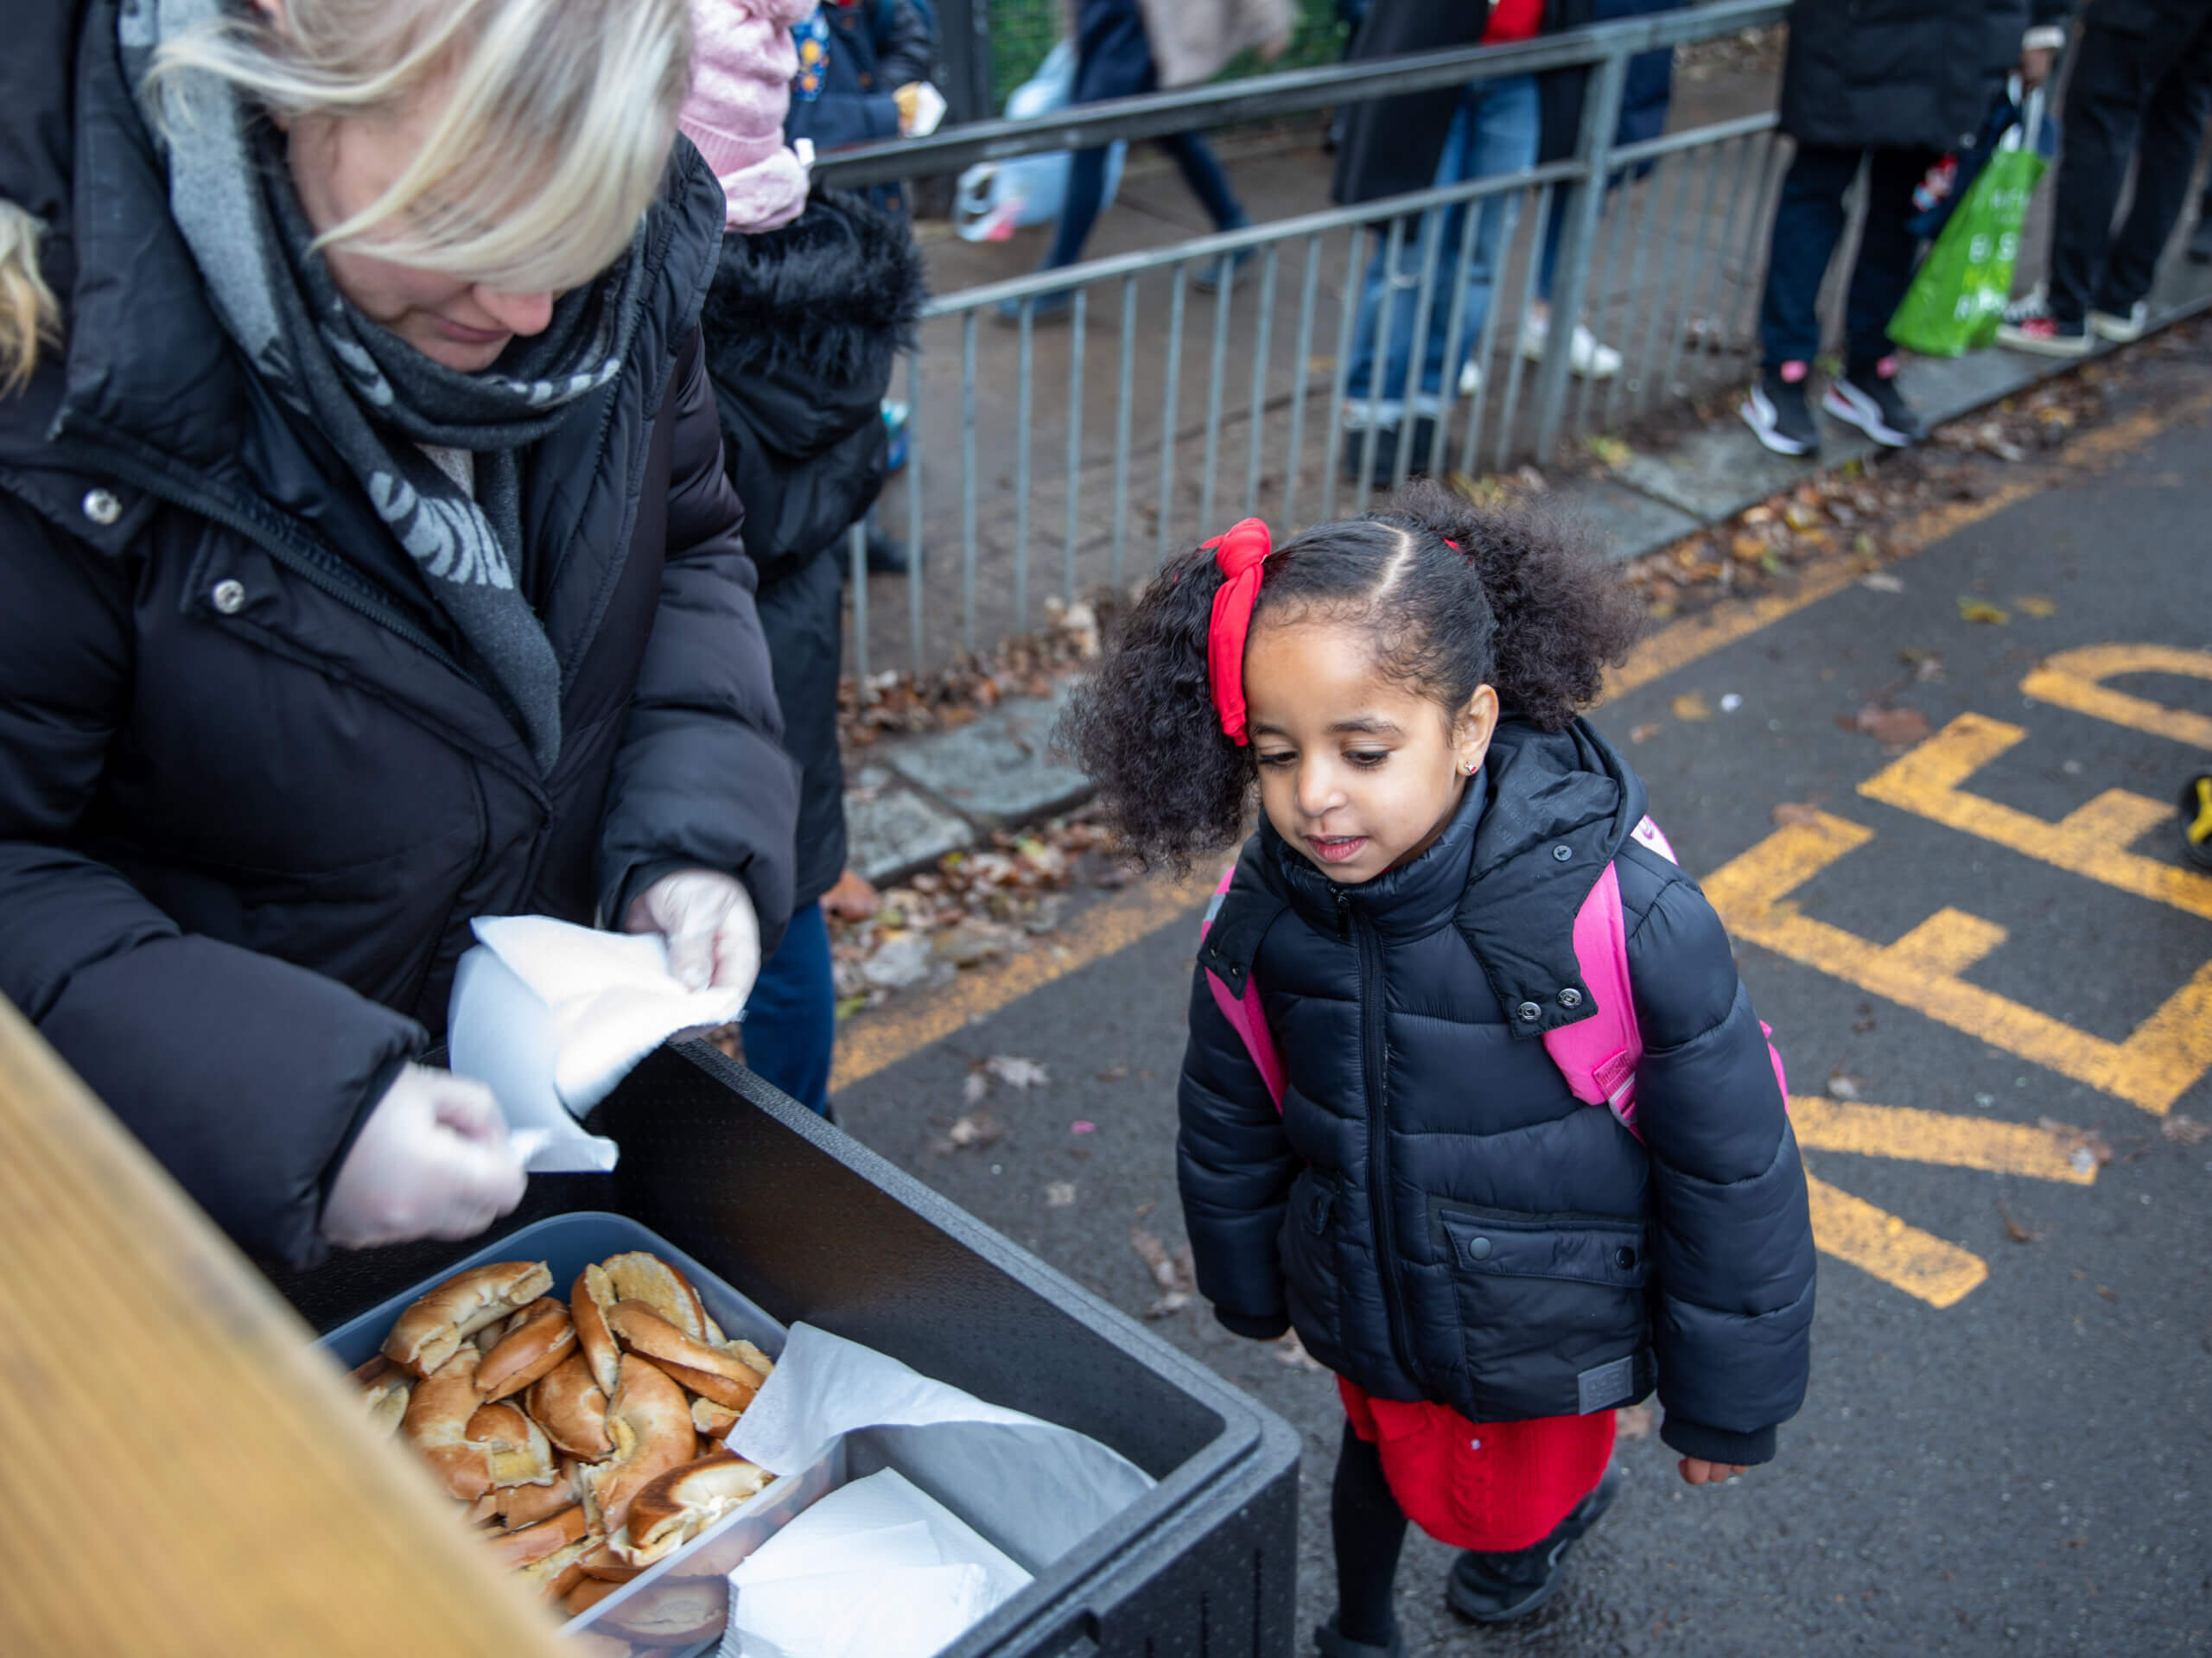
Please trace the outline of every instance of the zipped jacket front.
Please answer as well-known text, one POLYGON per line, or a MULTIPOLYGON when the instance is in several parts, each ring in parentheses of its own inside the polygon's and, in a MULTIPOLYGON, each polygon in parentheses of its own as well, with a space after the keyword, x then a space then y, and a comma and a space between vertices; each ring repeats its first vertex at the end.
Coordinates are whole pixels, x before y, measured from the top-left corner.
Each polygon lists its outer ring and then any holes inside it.
POLYGON ((1630 838, 1645 808, 1643 785, 1586 723, 1554 734, 1509 719, 1445 835, 1414 861, 1358 886, 1335 885, 1264 823, 1245 848, 1195 975, 1180 1102, 1179 1183, 1201 1289, 1231 1329, 1262 1336, 1294 1324, 1309 1353, 1374 1395, 1446 1403, 1479 1422, 1590 1413, 1659 1391, 1668 1441, 1685 1454, 1746 1464, 1772 1457, 1776 1427, 1801 1405, 1808 1375, 1815 1267, 1803 1172, 1758 1021, 1736 975, 1725 931, 1692 880, 1630 838), (1592 1007, 1573 951, 1573 919, 1608 861, 1618 869, 1644 1056, 1637 1077, 1641 1145, 1606 1112, 1575 1100, 1540 1039, 1592 1007), (1211 970, 1239 994, 1255 978, 1287 1076, 1281 1114, 1205 981, 1211 970))

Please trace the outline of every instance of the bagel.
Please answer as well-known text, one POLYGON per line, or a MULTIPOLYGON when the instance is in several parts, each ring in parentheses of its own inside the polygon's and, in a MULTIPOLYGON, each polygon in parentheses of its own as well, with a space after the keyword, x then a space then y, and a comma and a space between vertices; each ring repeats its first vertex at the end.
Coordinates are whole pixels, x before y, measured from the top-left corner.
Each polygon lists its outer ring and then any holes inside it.
POLYGON ((766 1487, 773 1477, 767 1471, 727 1451, 719 1451, 659 1476, 641 1489, 632 1502, 625 1527, 607 1538, 612 1551, 631 1563, 647 1566, 668 1556, 766 1487))
POLYGON ((569 1592, 584 1577, 580 1560, 602 1540, 594 1533, 588 1533, 561 1547, 557 1551, 522 1567, 519 1573, 526 1584, 543 1599, 556 1599, 569 1592))
POLYGON ((500 1400, 531 1386, 563 1363, 576 1348, 575 1331, 568 1308, 556 1299, 547 1298, 537 1300, 510 1319, 500 1340, 484 1357, 476 1378, 480 1394, 490 1401, 500 1400))
POLYGON ((398 1317, 382 1347, 384 1356, 418 1376, 426 1377, 442 1368, 469 1337, 527 1305, 552 1287, 551 1274, 543 1262, 503 1262, 485 1265, 455 1275, 420 1297, 398 1317))
POLYGON ((716 1576, 663 1579, 631 1602, 608 1610, 599 1625, 617 1631, 634 1642, 651 1647, 679 1648, 711 1639, 727 1625, 730 1591, 726 1578, 716 1576))
POLYGON ((620 1591, 623 1584, 586 1575, 563 1596, 562 1602, 563 1610, 568 1616, 574 1617, 589 1610, 601 1601, 620 1591))
POLYGON ((740 1420, 738 1412, 703 1397, 695 1397, 691 1402, 691 1413, 695 1429, 703 1436, 717 1439, 726 1437, 740 1420))
POLYGON ((608 1397, 597 1381, 587 1356, 580 1350, 571 1350, 568 1356, 532 1385, 526 1398, 527 1409, 555 1445, 566 1453, 589 1461, 608 1457, 614 1450, 605 1423, 608 1397))
POLYGON ((632 1565, 615 1553, 603 1539, 599 1545, 582 1558, 581 1564, 585 1573, 593 1579, 618 1585, 628 1583, 642 1574, 648 1568, 632 1565))
POLYGON ((415 1380, 380 1355, 359 1368, 353 1374, 361 1387, 364 1408, 373 1430, 382 1438, 388 1438, 397 1432, 403 1420, 415 1387, 415 1380))
POLYGON ((625 1348, 656 1361, 685 1388, 734 1410, 743 1411, 763 1382, 760 1375, 741 1358, 690 1337, 645 1302, 624 1299, 605 1312, 609 1328, 625 1348))
POLYGON ((694 1339, 706 1341, 710 1323, 696 1289, 678 1269, 647 1252, 631 1252, 610 1257, 601 1264, 613 1292, 608 1300, 640 1299, 694 1339))
POLYGON ((697 1439, 685 1395, 677 1383, 654 1364, 633 1353, 623 1356, 617 1389, 610 1399, 606 1422, 616 1452, 611 1459, 583 1467, 584 1502, 598 1531, 610 1535, 622 1528, 635 1496, 657 1476, 696 1459, 697 1439))
POLYGON ((485 1449, 487 1475, 493 1487, 543 1486, 553 1483, 558 1474, 550 1444, 542 1429, 513 1403, 481 1404, 468 1420, 466 1429, 467 1440, 485 1449))
POLYGON ((575 1281, 570 1293, 570 1310, 579 1350, 583 1356, 600 1389, 610 1398, 620 1383, 620 1349, 607 1324, 605 1312, 618 1299, 603 1268, 588 1265, 575 1281))
POLYGON ((440 1368, 416 1386, 402 1418, 401 1432, 442 1480, 451 1496, 473 1502, 492 1487, 490 1452, 486 1445, 471 1442, 468 1429, 472 1419, 482 1407, 474 1381, 481 1356, 474 1347, 463 1344, 440 1368))
POLYGON ((498 1535, 487 1545, 495 1561, 505 1568, 516 1569, 540 1561, 584 1538, 588 1528, 582 1507, 572 1503, 550 1517, 533 1524, 498 1535))

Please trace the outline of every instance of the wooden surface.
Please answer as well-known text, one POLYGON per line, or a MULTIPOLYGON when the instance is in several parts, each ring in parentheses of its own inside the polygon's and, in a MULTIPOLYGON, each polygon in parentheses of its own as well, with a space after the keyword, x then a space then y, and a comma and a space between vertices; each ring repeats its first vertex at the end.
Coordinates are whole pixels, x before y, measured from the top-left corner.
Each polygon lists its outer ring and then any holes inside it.
POLYGON ((0 1001, 0 1652, 14 1658, 94 1655, 373 1655, 373 1658, 557 1658, 551 1619, 479 1557, 450 1507, 398 1446, 377 1442, 359 1417, 349 1380, 311 1346, 312 1334, 2 997, 0 1001))

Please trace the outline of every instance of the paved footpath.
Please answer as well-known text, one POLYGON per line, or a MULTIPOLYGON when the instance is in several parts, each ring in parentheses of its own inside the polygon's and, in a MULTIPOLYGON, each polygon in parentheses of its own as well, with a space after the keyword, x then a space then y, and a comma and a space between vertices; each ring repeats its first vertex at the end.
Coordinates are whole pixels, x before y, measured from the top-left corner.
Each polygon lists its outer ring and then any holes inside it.
MULTIPOLYGON (((1929 515, 1919 553, 1872 581, 1815 572, 1804 593, 1656 635, 1599 718, 1649 780, 1654 810, 1738 938, 1742 973, 1789 1062, 1823 1255, 1814 1387, 1775 1464, 1717 1490, 1687 1490, 1655 1435, 1622 1444, 1628 1487, 1553 1604, 1522 1629, 1478 1632, 1441 1607, 1446 1549, 1420 1538, 1408 1549, 1398 1604, 1416 1654, 2158 1654, 2212 1648, 2212 1142, 2169 1132, 2212 1119, 2212 880, 2177 864, 2171 799, 2189 766, 2212 757, 2212 390, 2190 361, 2043 468, 2015 468, 1997 494, 1929 515)), ((1181 1242, 1173 1173, 1173 1097, 1200 881, 1135 886, 1078 917, 1049 952, 968 977, 943 998, 855 1020, 841 1062, 840 1112, 850 1129, 1105 1299, 1141 1315, 1159 1293, 1129 1243, 1133 1227, 1181 1242), (1007 1135, 991 1146, 930 1149, 960 1112, 971 1062, 993 1054, 1038 1060, 1051 1082, 988 1099, 1007 1135)), ((1279 1410, 1306 1435, 1300 1627, 1330 1610, 1325 1490, 1340 1421, 1327 1377, 1224 1331, 1195 1304, 1154 1326, 1279 1410)))

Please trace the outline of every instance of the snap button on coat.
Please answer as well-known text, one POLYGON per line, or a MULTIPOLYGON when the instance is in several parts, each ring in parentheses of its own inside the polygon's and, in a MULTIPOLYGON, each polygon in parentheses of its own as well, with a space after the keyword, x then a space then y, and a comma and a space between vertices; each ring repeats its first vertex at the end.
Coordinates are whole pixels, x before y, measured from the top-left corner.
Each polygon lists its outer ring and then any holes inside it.
POLYGON ((1582 1000, 1581 993, 1573 986, 1563 988, 1559 994, 1558 1000, 1561 1007, 1570 1010, 1579 1007, 1582 1000))
POLYGON ((211 592, 211 602, 218 612, 226 615, 235 615, 245 605, 246 595, 243 584, 233 579, 226 579, 217 583, 211 592))
POLYGON ((1466 1247, 1466 1252, 1471 1259, 1478 1261, 1488 1260, 1493 1253, 1494 1247, 1491 1241, 1486 1236, 1478 1236, 1470 1240, 1466 1247))
POLYGON ((1564 862, 1570 861, 1573 854, 1571 846, 1562 843, 1554 847, 1552 855, 1556 861, 1564 862))
POLYGON ((122 510, 121 503, 114 493, 105 488, 94 488, 86 493, 80 504, 83 515, 95 524, 103 526, 111 525, 119 518, 122 510))
POLYGON ((1533 1001, 1524 1001, 1516 1007, 1516 1016, 1524 1022, 1533 1021, 1541 1017, 1541 1008, 1533 1001))

